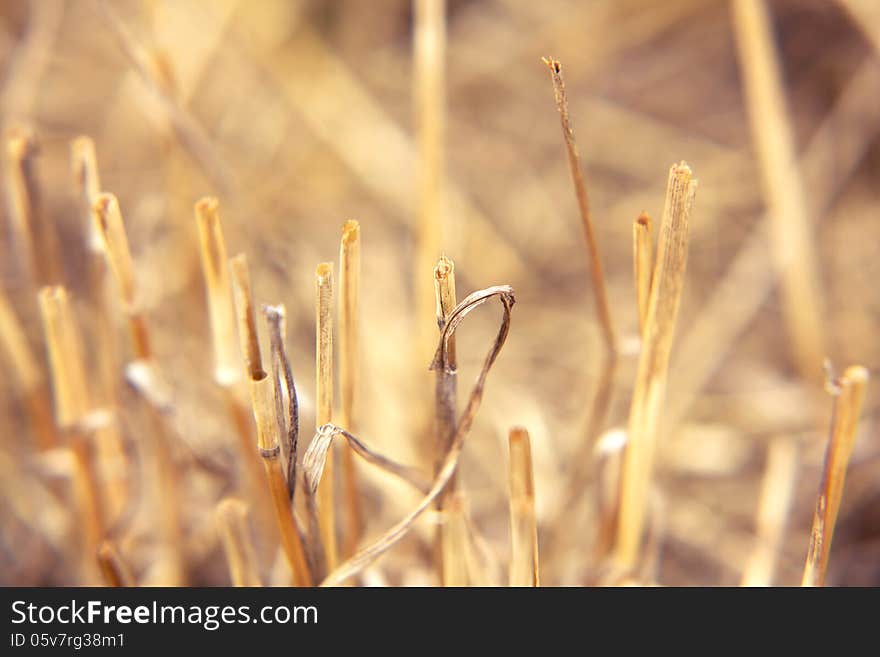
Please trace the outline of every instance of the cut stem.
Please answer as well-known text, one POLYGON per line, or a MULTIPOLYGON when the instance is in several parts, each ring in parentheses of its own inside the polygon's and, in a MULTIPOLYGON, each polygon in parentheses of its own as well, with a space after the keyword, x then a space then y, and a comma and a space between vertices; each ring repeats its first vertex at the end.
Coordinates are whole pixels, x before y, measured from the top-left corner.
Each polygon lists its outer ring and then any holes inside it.
MULTIPOLYGON (((320 263, 316 270, 316 428, 332 422, 333 386, 333 338, 332 315, 333 287, 333 263, 320 263)), ((327 566, 332 571, 338 561, 335 521, 335 501, 334 497, 335 479, 333 451, 328 454, 323 477, 318 488, 319 519, 321 535, 324 546, 327 566)))
POLYGON ((616 353, 617 345, 609 304, 598 242, 596 238, 594 224, 590 209, 587 191, 580 161, 580 157, 570 119, 561 63, 553 58, 543 58, 544 62, 550 69, 557 108, 560 114, 562 130, 567 153, 570 172, 575 191, 583 229, 589 252, 590 258, 592 285, 606 348, 609 352, 616 353))
POLYGON ((621 504, 616 547, 616 559, 619 567, 628 570, 634 567, 639 556, 650 489, 655 448, 660 427, 662 408, 668 374, 668 365, 686 269, 689 223, 697 183, 686 163, 672 166, 669 173, 667 193, 660 231, 657 258, 653 274, 649 308, 631 404, 622 480, 621 504))
MULTIPOLYGON (((360 259, 360 231, 358 222, 351 220, 344 225, 340 244, 339 345, 340 362, 339 367, 341 404, 339 423, 353 433, 358 431, 355 413, 360 375, 360 348, 359 305, 361 264, 360 259)), ((358 493, 357 474, 353 450, 345 444, 342 448, 342 478, 345 514, 343 556, 348 559, 356 550, 362 534, 362 512, 358 493)))
POLYGON ((194 209, 200 243, 200 257, 205 280, 214 362, 214 380, 222 390, 228 412, 233 421, 245 472, 246 482, 251 496, 256 504, 261 528, 271 528, 275 524, 268 493, 264 481, 263 467, 258 454, 254 449, 256 438, 249 416, 251 412, 239 392, 239 387, 242 377, 241 357, 238 343, 235 308, 232 293, 226 248, 218 211, 219 204, 216 198, 204 197, 196 203, 194 209))
MULTIPOLYGON (((450 447, 455 432, 457 417, 457 364, 454 334, 449 340, 446 352, 447 362, 435 371, 435 425, 434 474, 438 472, 450 447)), ((442 255, 434 269, 434 278, 436 317, 438 328, 442 332, 450 315, 457 305, 455 281, 454 261, 442 255)), ((447 586, 453 585, 450 578, 455 574, 448 572, 446 565, 446 557, 450 551, 454 537, 447 537, 446 533, 452 525, 445 520, 438 526, 439 562, 440 580, 447 586)), ((443 516, 446 498, 456 489, 456 476, 454 472, 446 489, 436 501, 436 510, 443 516)), ((458 551, 465 549, 465 544, 458 544, 458 551)))
POLYGON ((206 284, 214 360, 214 377, 219 386, 230 386, 241 380, 241 360, 236 334, 236 323, 225 244, 218 212, 218 202, 216 198, 204 197, 195 204, 195 215, 199 233, 201 262, 206 284))
POLYGON ((91 205, 94 227, 101 240, 102 250, 115 280, 123 311, 128 321, 132 360, 126 367, 126 376, 147 403, 150 438, 141 443, 151 489, 153 520, 158 536, 159 559, 157 580, 161 585, 178 586, 185 580, 183 528, 178 497, 179 484, 173 456, 173 434, 167 415, 169 400, 159 398, 165 394, 156 375, 156 366, 153 361, 146 319, 139 305, 133 263, 123 220, 117 199, 113 194, 100 193, 91 205))
POLYGON ((263 369, 247 260, 243 253, 230 259, 230 265, 238 322, 239 335, 245 368, 248 373, 254 418, 257 429, 257 441, 274 507, 283 550, 292 573, 293 582, 297 586, 311 586, 312 578, 306 559, 299 531, 296 525, 288 493, 288 487, 280 457, 280 446, 277 435, 277 423, 273 384, 271 379, 263 369))
POLYGON ((808 552, 801 586, 824 586, 832 540, 843 491, 848 463, 855 443, 859 417, 869 376, 866 368, 859 366, 850 366, 836 383, 839 387, 834 403, 828 446, 826 452, 823 474, 813 521, 808 552))
POLYGON ((39 149, 30 130, 19 127, 12 130, 7 142, 7 179, 9 211, 14 232, 23 260, 22 265, 28 280, 42 286, 59 283, 61 279, 61 253, 56 233, 47 223, 42 213, 40 191, 36 176, 36 158, 39 149))
POLYGON ((64 434, 74 458, 73 486, 79 509, 83 556, 83 575, 87 582, 94 576, 95 558, 103 533, 103 519, 98 482, 93 463, 90 441, 91 433, 85 429, 85 422, 89 409, 89 403, 81 343, 68 295, 63 287, 43 287, 38 296, 44 329, 54 396, 55 423, 64 434))
POLYGON ((94 142, 87 135, 73 139, 70 145, 72 174, 79 198, 84 230, 86 234, 88 286, 93 318, 89 339, 95 356, 97 373, 94 406, 95 410, 103 408, 113 418, 96 431, 97 457, 104 489, 105 507, 108 523, 120 516, 126 506, 129 494, 128 481, 130 464, 125 451, 116 417, 118 393, 117 388, 119 367, 116 330, 109 312, 108 293, 108 265, 103 252, 102 239, 92 218, 92 207, 100 192, 100 181, 94 142))
POLYGON ((534 494, 533 469, 529 434, 524 428, 516 427, 509 432, 509 468, 511 543, 511 557, 509 579, 510 586, 523 587, 534 587, 539 585, 539 573, 537 531, 534 494))
POLYGON ((232 585, 236 587, 245 587, 262 586, 258 565, 249 531, 246 505, 238 499, 228 498, 220 502, 216 511, 216 520, 221 539, 228 563, 232 585))
POLYGON ((633 224, 633 234, 634 276, 636 288, 638 313, 640 332, 644 333, 649 306, 651 285, 653 271, 653 246, 652 223, 650 216, 643 212, 633 224))
POLYGON ((151 351, 146 321, 137 305, 134 269, 122 216, 117 199, 113 194, 101 193, 96 198, 92 207, 96 231, 100 235, 104 253, 114 277, 129 324, 129 331, 135 360, 151 360, 151 351))

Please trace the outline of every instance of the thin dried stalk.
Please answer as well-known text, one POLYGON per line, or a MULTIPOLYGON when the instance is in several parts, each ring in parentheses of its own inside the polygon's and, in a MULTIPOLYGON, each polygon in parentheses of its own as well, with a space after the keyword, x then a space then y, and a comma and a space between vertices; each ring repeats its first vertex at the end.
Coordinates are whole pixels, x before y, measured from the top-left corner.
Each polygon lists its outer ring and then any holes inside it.
POLYGON ((246 255, 238 254, 229 260, 229 266, 231 271, 240 345, 246 373, 251 381, 261 380, 266 374, 262 366, 262 360, 256 322, 256 316, 253 303, 249 270, 246 255))
MULTIPOLYGON (((435 401, 436 407, 436 426, 437 440, 435 462, 435 472, 439 467, 448 449, 455 431, 456 417, 456 379, 457 364, 454 336, 450 341, 447 353, 448 362, 442 367, 437 369, 435 401)), ((438 327, 442 331, 449 317, 456 306, 456 298, 454 264, 450 258, 442 256, 434 269, 434 277, 436 304, 436 314, 438 327)), ((450 484, 450 489, 454 487, 454 477, 450 484)))
MULTIPOLYGON (((434 473, 438 471, 448 450, 454 435, 457 416, 457 366, 454 336, 450 342, 448 353, 449 363, 435 371, 435 424, 434 473)), ((454 261, 442 255, 434 269, 434 280, 437 324, 441 332, 456 303, 454 261)), ((447 572, 445 555, 456 553, 460 553, 464 546, 459 544, 458 550, 454 547, 452 538, 445 535, 450 524, 444 522, 438 526, 437 538, 438 546, 438 563, 440 580, 446 586, 453 586, 453 580, 460 579, 447 572)), ((446 492, 437 499, 436 509, 442 514, 446 498, 456 487, 454 473, 446 492)))
POLYGON ((668 372, 668 366, 686 267, 689 221, 697 183, 687 165, 683 163, 670 168, 666 199, 660 231, 656 265, 654 269, 649 308, 630 411, 627 442, 622 480, 621 504, 616 547, 617 567, 629 569, 635 566, 639 554, 651 483, 651 477, 668 372))
POLYGON ((770 223, 772 252, 782 285, 783 310, 794 362, 802 376, 818 381, 825 352, 821 307, 821 289, 809 214, 798 164, 792 124, 786 103, 783 78, 768 11, 763 0, 735 0, 732 5, 733 21, 748 111, 770 223))
MULTIPOLYGON (((418 177, 418 223, 415 271, 417 317, 428 317, 433 305, 433 291, 425 278, 435 262, 436 254, 440 252, 443 235, 445 182, 444 169, 445 154, 444 149, 446 116, 445 81, 446 35, 445 0, 415 0, 413 8, 415 118, 417 123, 418 177)), ((425 357, 434 344, 434 337, 424 328, 420 333, 419 353, 425 352, 425 357)))
POLYGON ((72 429, 83 421, 89 410, 89 403, 81 343, 76 326, 73 311, 65 288, 59 287, 45 287, 40 290, 38 297, 44 328, 49 362, 53 383, 54 403, 56 423, 63 430, 72 429))
MULTIPOLYGON (((332 314, 333 286, 333 263, 320 263, 316 271, 316 427, 332 422, 333 386, 333 337, 332 314)), ((334 482, 335 478, 333 453, 329 452, 325 469, 325 475, 317 491, 321 534, 327 567, 333 569, 338 561, 337 543, 336 539, 334 482)))
POLYGON ((652 223, 650 216, 643 212, 633 224, 633 245, 634 275, 637 297, 637 305, 640 331, 644 333, 649 306, 653 264, 653 246, 652 223))
MULTIPOLYGON (((89 136, 79 136, 71 141, 70 147, 71 153, 71 167, 76 187, 81 197, 90 209, 101 191, 100 180, 94 141, 89 136)), ((91 220, 88 224, 88 244, 91 251, 101 251, 101 236, 95 229, 95 225, 91 220)))
POLYGON ((241 360, 236 334, 236 322, 225 245, 218 210, 218 202, 216 198, 206 197, 199 200, 195 205, 195 215, 199 233, 201 262, 206 284, 214 360, 214 377, 219 386, 230 386, 241 380, 241 360))
POLYGON ((247 506, 241 501, 230 497, 220 502, 216 510, 216 520, 229 567, 232 585, 236 587, 245 587, 262 586, 258 565, 249 531, 247 516, 247 506))
POLYGON ((494 286, 471 294, 462 301, 451 314, 442 332, 432 368, 442 367, 448 360, 448 342, 459 324, 468 313, 494 297, 498 297, 503 307, 503 313, 498 333, 488 353, 475 383, 469 395, 467 404, 459 420, 450 450, 429 491, 414 510, 378 538, 341 564, 323 580, 322 586, 338 585, 359 572, 404 537, 418 517, 433 504, 434 500, 439 496, 455 471, 464 442, 480 406, 487 376, 505 343, 509 331, 511 310, 515 301, 512 288, 508 286, 494 286))
POLYGON ((850 366, 837 381, 839 389, 835 398, 828 446, 826 452, 822 480, 813 521, 808 552, 802 582, 802 586, 824 586, 834 530, 843 492, 847 468, 855 443, 859 417, 869 376, 867 369, 860 366, 850 366))
POLYGON ((205 282, 212 339, 212 350, 214 358, 214 380, 223 391, 227 409, 235 427, 250 493, 256 503, 261 526, 272 527, 275 523, 267 490, 264 483, 263 467, 258 454, 254 449, 255 436, 249 410, 240 395, 238 387, 241 380, 241 359, 237 334, 235 309, 232 293, 227 254, 218 209, 219 204, 216 198, 204 197, 196 203, 194 209, 200 243, 200 255, 205 282))
POLYGON ((179 472, 172 453, 173 445, 179 441, 171 421, 173 410, 171 392, 166 382, 160 379, 154 362, 143 359, 137 359, 128 364, 125 371, 126 379, 143 401, 146 409, 147 434, 150 438, 139 443, 145 470, 145 478, 148 489, 146 495, 151 502, 150 508, 157 539, 157 567, 154 572, 154 584, 162 586, 180 586, 185 584, 186 574, 183 539, 183 524, 181 516, 181 489, 179 472))
POLYGON ((53 425, 49 390, 44 380, 38 363, 29 345, 23 329, 4 291, 0 289, 0 345, 6 353, 12 365, 12 371, 25 398, 25 405, 36 445, 41 449, 48 449, 58 444, 53 425))
POLYGON ((509 586, 524 587, 534 587, 540 585, 539 574, 537 530, 535 511, 533 469, 529 434, 523 427, 512 428, 509 435, 509 478, 510 494, 511 554, 509 577, 509 586))
POLYGON ((131 587, 135 585, 135 579, 128 566, 122 558, 113 542, 106 540, 101 543, 98 550, 97 557, 98 565, 106 586, 113 587, 131 587))
MULTIPOLYGON (((359 298, 360 292, 360 229, 357 221, 348 221, 343 227, 339 257, 340 267, 339 320, 339 368, 341 401, 339 423, 351 431, 357 431, 355 412, 359 382, 360 362, 359 298)), ((343 557, 349 557, 356 551, 362 532, 362 512, 358 493, 357 474, 354 455, 350 449, 344 448, 342 452, 342 477, 344 504, 344 532, 343 557)))
POLYGON ((276 431, 277 423, 272 381, 263 369, 247 260, 245 254, 239 254, 230 260, 230 264, 238 323, 238 327, 245 367, 248 373, 254 417, 257 428, 257 441, 272 498, 283 549, 296 586, 311 586, 312 578, 299 531, 296 525, 284 471, 281 465, 279 444, 276 431))
POLYGON ((43 287, 38 296, 44 329, 54 396, 54 407, 57 426, 64 432, 74 460, 73 485, 79 508, 83 549, 84 576, 90 580, 94 566, 94 558, 103 534, 103 512, 101 506, 98 481, 93 465, 88 433, 85 428, 85 420, 89 410, 87 383, 80 340, 71 306, 66 291, 63 287, 43 287))
POLYGON ((743 573, 741 586, 772 586, 793 496, 798 466, 798 456, 796 442, 787 438, 776 438, 769 446, 756 519, 756 542, 743 573))
POLYGON ((21 263, 28 279, 42 286, 61 282, 60 268, 61 258, 57 235, 47 224, 42 214, 41 201, 35 172, 38 149, 34 136, 24 128, 12 129, 7 141, 7 189, 10 218, 23 262, 21 263))
MULTIPOLYGON (((117 385, 119 366, 117 355, 117 336, 109 310, 107 295, 107 273, 108 265, 103 252, 102 239, 92 218, 92 207, 100 192, 100 181, 94 142, 88 136, 80 136, 70 142, 71 168, 83 215, 88 255, 87 270, 93 321, 90 338, 97 363, 97 370, 94 406, 115 413, 117 406, 117 385)), ((105 507, 109 519, 120 517, 126 506, 129 494, 128 481, 129 465, 116 418, 96 430, 97 459, 104 483, 105 507)))
POLYGON ((570 171, 575 191, 583 228, 590 256, 592 285, 607 351, 613 353, 617 352, 617 344, 610 309, 598 243, 596 236, 578 150, 570 120, 561 63, 553 58, 543 58, 544 62, 550 69, 557 107, 559 111, 570 171))
POLYGON ((169 426, 170 399, 153 361, 146 321, 138 302, 134 269, 122 216, 116 196, 101 192, 92 203, 92 215, 96 232, 100 235, 103 252, 115 280, 123 311, 127 319, 133 359, 126 368, 126 378, 146 403, 152 439, 140 443, 148 471, 147 479, 152 488, 150 495, 154 501, 153 522, 158 534, 158 583, 175 587, 184 582, 183 533, 178 495, 179 483, 172 452, 172 430, 169 426))
POLYGON ((101 237, 104 252, 115 280, 129 324, 129 330, 135 359, 148 361, 151 357, 151 349, 145 320, 137 305, 134 269, 122 216, 117 199, 113 194, 103 193, 97 196, 92 207, 96 230, 101 237))

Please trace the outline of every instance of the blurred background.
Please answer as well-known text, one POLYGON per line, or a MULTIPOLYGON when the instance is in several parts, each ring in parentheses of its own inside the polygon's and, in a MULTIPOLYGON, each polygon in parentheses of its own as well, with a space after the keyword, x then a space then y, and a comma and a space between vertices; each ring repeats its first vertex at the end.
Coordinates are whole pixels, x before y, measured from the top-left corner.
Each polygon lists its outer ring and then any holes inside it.
MULTIPOLYGON (((689 262, 672 360, 652 507, 655 562, 640 581, 665 585, 737 585, 762 540, 757 513, 764 474, 775 444, 786 444, 781 476, 793 482, 773 583, 799 584, 825 451, 832 399, 824 390, 821 359, 827 356, 837 371, 856 363, 877 372, 880 253, 880 12, 874 0, 773 0, 766 3, 771 38, 755 41, 728 2, 708 0, 447 1, 440 233, 432 244, 455 261, 458 297, 489 285, 510 284, 518 296, 509 340, 488 382, 483 406, 466 443, 459 476, 488 583, 500 582, 508 558, 507 431, 520 424, 531 432, 543 585, 596 584, 597 483, 582 476, 589 411, 602 380, 603 346, 589 279, 589 267, 545 55, 561 60, 621 350, 603 433, 625 428, 640 343, 632 262, 632 222, 645 210, 659 226, 669 165, 685 159, 700 182, 691 223, 689 262), (804 297, 779 266, 787 257, 799 260, 791 269, 813 277, 804 297), (761 94, 769 63, 778 67, 782 96, 761 94)), ((436 319, 418 299, 433 274, 420 255, 420 152, 413 5, 405 0, 174 0, 98 2, 8 0, 0 8, 0 114, 4 130, 30 128, 39 146, 36 168, 43 216, 58 234, 61 275, 88 336, 87 230, 70 167, 70 140, 82 134, 95 139, 102 188, 118 195, 159 365, 172 385, 189 584, 229 583, 211 512, 221 498, 236 491, 237 452, 222 400, 211 378, 211 349, 193 205, 203 195, 217 195, 229 254, 247 252, 257 301, 287 305, 289 351, 301 401, 304 443, 314 427, 314 267, 337 258, 341 226, 350 218, 360 222, 362 238, 362 372, 357 429, 367 443, 403 463, 424 463, 425 431, 420 419, 436 319)), ((14 375, 0 377, 0 581, 8 585, 77 584, 76 517, 70 513, 63 460, 34 448, 14 375)), ((880 463, 875 390, 870 384, 832 551, 829 584, 880 585, 880 463)), ((432 518, 425 517, 414 532, 365 572, 364 583, 415 585, 434 583, 429 559, 432 518)), ((2 287, 36 357, 45 363, 41 322, 32 289, 19 270, 9 203, 3 204, 2 287)), ((360 468, 367 537, 379 535, 417 503, 418 495, 366 467, 360 468)), ((498 311, 490 306, 464 323, 457 342, 462 403, 497 327, 498 311)), ((150 530, 142 499, 118 527, 117 545, 139 580, 149 581, 150 530)), ((134 464, 128 482, 137 501, 137 441, 146 439, 131 392, 124 392, 116 413, 122 444, 134 464)), ((89 359, 99 349, 86 338, 89 359)))

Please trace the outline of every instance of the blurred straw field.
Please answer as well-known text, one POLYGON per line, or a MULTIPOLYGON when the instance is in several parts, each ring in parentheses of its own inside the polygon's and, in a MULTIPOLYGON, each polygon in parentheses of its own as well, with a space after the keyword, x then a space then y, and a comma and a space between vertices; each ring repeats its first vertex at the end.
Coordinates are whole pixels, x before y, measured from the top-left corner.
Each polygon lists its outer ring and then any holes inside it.
MULTIPOLYGON (((848 434, 848 466, 825 582, 830 585, 880 585, 880 446, 875 375, 880 365, 880 294, 880 11, 875 0, 547 0, 254 0, 10 0, 0 5, 0 119, 4 144, 0 247, 0 582, 6 585, 296 583, 297 550, 305 549, 307 583, 318 583, 416 508, 439 472, 457 422, 443 424, 440 388, 452 378, 460 418, 504 316, 508 285, 515 295, 508 336, 485 385, 450 483, 387 551, 334 584, 401 585, 538 583, 542 585, 796 585, 802 582, 820 490, 836 485, 829 441, 848 434), (685 227, 687 262, 677 315, 663 325, 664 285, 649 286, 641 316, 634 270, 634 221, 649 214, 648 257, 676 226, 675 202, 666 201, 668 174, 696 193, 685 227), (222 372, 209 299, 211 261, 246 348, 243 275, 249 275, 264 373, 235 344, 234 367, 222 372), (442 255, 454 262, 455 302, 488 287, 498 292, 462 322, 440 371, 429 371, 439 338, 434 269, 442 255), (290 452, 283 362, 262 305, 283 304, 286 354, 296 387, 300 432, 293 504, 265 483, 290 484, 290 469, 270 474, 271 451, 290 452), (643 427, 650 461, 634 488, 640 387, 654 385, 642 344, 669 328, 674 339, 658 411, 643 427), (563 75, 568 114, 580 157, 601 276, 586 242, 554 91, 556 71, 563 75), (323 479, 311 496, 320 439, 314 428, 331 421, 412 475, 363 461, 338 434, 323 479), (271 430, 254 422, 248 388, 267 374, 275 386, 271 430), (316 266, 332 263, 332 300, 316 313, 316 266), (221 224, 227 254, 215 262, 204 233, 221 224), (127 296, 117 228, 130 248, 132 296, 127 296), (315 350, 333 358, 332 377, 321 379, 315 350), (537 518, 537 569, 531 570, 530 518, 537 518), (636 557, 625 556, 627 527, 635 527, 636 557), (602 321, 600 288, 605 291, 611 327, 602 321), (334 338, 321 345, 321 321, 334 338)), ((660 244, 653 283, 675 246, 660 244)))

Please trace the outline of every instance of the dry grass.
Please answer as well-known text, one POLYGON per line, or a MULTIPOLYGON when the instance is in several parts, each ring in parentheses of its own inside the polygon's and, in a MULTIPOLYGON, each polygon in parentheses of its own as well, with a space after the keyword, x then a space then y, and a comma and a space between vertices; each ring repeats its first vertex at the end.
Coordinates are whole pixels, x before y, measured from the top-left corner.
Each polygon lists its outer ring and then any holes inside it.
POLYGON ((821 360, 879 367, 876 236, 880 75, 877 13, 861 0, 830 3, 619 0, 479 3, 397 0, 374 7, 352 2, 49 2, 0 7, 0 128, 4 142, 0 222, 0 580, 7 584, 507 584, 799 584, 809 549, 808 583, 876 585, 880 456, 876 435, 877 390, 866 385, 860 413, 844 389, 836 399, 830 444, 821 360), (685 159, 700 176, 700 191, 684 244, 679 212, 661 217, 665 167, 685 159), (38 291, 62 285, 79 347, 44 332, 38 291), (235 306, 226 248, 250 256, 249 297, 235 306), (508 438, 513 426, 528 427, 533 502, 528 493, 526 459, 508 438), (455 278, 432 275, 441 255, 455 261, 455 278), (326 274, 316 299, 315 265, 326 274), (540 574, 531 536, 540 537, 540 574))

